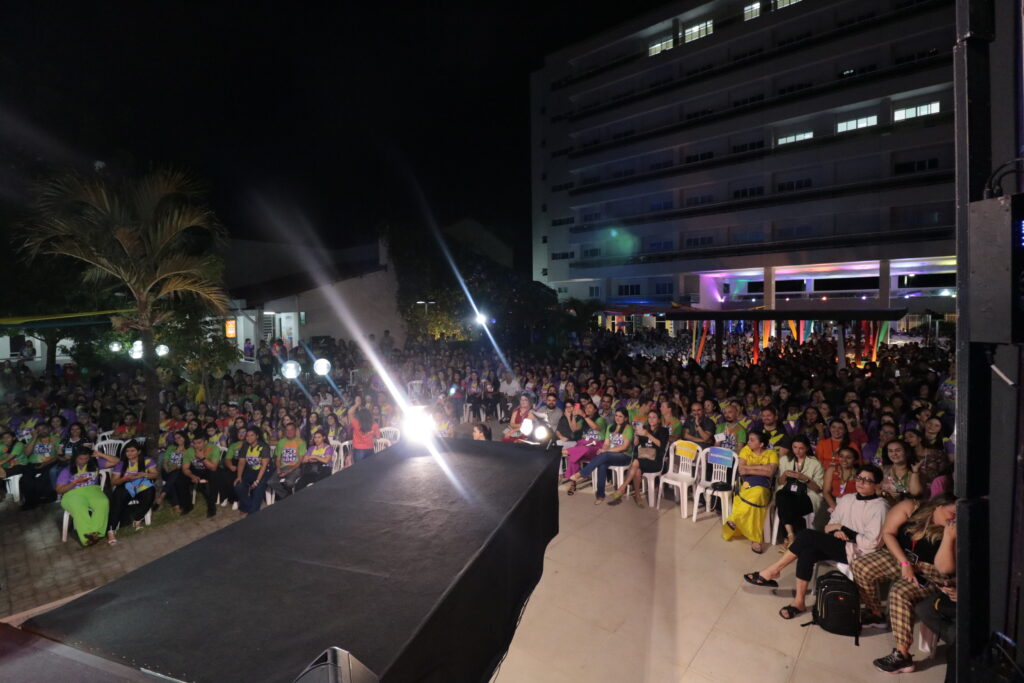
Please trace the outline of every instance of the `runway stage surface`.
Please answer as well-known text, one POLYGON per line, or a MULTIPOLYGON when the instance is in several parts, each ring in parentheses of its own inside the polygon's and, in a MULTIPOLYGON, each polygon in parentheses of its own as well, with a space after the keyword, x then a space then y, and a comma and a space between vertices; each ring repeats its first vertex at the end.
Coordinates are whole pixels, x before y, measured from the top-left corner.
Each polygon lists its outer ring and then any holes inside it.
POLYGON ((189 681, 291 681, 323 650, 334 645, 349 651, 384 681, 486 681, 511 639, 522 604, 541 576, 545 547, 558 532, 557 455, 534 447, 452 440, 443 454, 451 476, 420 446, 403 442, 264 510, 174 552, 72 602, 26 622, 25 629, 73 647, 134 667, 189 681))

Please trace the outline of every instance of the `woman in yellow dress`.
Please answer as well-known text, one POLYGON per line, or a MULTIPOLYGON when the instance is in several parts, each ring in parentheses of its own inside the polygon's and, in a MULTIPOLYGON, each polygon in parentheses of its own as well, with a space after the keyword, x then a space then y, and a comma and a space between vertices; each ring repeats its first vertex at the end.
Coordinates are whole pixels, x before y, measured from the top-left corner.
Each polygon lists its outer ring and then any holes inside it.
POLYGON ((751 549, 759 554, 764 552, 763 528, 771 496, 771 486, 778 467, 779 460, 776 451, 766 447, 767 440, 761 431, 753 431, 748 434, 748 441, 738 455, 738 470, 742 483, 738 494, 734 496, 732 512, 723 529, 723 539, 731 540, 737 537, 745 537, 752 542, 751 549))

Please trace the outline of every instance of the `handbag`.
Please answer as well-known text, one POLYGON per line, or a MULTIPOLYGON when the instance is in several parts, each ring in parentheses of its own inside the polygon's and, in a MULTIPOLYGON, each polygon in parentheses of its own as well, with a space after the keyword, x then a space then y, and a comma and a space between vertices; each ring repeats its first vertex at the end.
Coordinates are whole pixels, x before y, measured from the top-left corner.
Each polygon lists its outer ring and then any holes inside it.
POLYGON ((657 455, 657 449, 653 447, 639 447, 637 450, 637 458, 645 460, 652 460, 656 459, 657 455))

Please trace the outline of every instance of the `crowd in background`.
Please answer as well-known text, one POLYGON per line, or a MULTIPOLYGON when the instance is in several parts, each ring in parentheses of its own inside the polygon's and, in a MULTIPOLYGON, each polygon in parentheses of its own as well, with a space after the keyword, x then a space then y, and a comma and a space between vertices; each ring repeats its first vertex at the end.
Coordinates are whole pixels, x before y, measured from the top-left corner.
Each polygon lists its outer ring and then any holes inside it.
MULTIPOLYGON (((763 533, 769 508, 779 515, 785 553, 780 561, 746 577, 752 584, 770 585, 788 563, 797 564, 798 596, 780 615, 789 619, 807 609, 802 600, 815 561, 841 558, 851 563, 866 606, 865 622, 880 621, 879 580, 893 579, 888 610, 897 646, 892 655, 875 663, 884 670, 912 670, 907 632, 917 598, 955 593, 944 558, 956 536, 950 529, 956 387, 951 351, 939 346, 881 345, 875 362, 837 358, 834 338, 814 333, 804 344, 773 339, 752 365, 752 338, 733 334, 724 339, 724 363, 689 359, 691 340, 651 329, 631 336, 600 331, 556 351, 544 347, 496 350, 485 342, 409 341, 400 349, 388 333, 368 341, 412 400, 430 407, 439 437, 454 437, 460 422, 473 422, 473 438, 490 438, 489 420, 507 422, 501 437, 512 442, 530 438, 521 429, 526 418, 547 423, 565 456, 563 489, 570 496, 595 474, 594 502, 620 504, 632 488, 636 504, 643 506, 642 475, 666 471, 676 441, 731 450, 737 455, 734 505, 723 525, 724 539, 747 538, 754 553, 764 553, 776 540, 763 533), (627 466, 619 488, 606 497, 608 469, 627 466), (906 542, 915 547, 910 563, 906 542)), ((197 400, 195 385, 169 381, 161 388, 158 444, 144 442, 145 381, 140 370, 35 377, 21 363, 0 366, 0 478, 19 474, 24 509, 59 501, 71 515, 81 543, 115 542, 119 525, 140 525, 147 511, 162 504, 188 515, 195 490, 202 492, 208 516, 231 503, 244 513, 257 512, 268 489, 281 499, 331 474, 338 442, 352 441, 351 463, 370 456, 381 428, 400 425, 399 409, 357 343, 325 337, 294 345, 278 340, 246 344, 255 370, 208 378, 197 400), (299 382, 283 379, 277 371, 285 360, 297 360, 304 370, 299 382), (312 361, 323 356, 333 363, 329 377, 312 374, 312 361), (126 442, 115 454, 96 449, 102 436, 126 442)))

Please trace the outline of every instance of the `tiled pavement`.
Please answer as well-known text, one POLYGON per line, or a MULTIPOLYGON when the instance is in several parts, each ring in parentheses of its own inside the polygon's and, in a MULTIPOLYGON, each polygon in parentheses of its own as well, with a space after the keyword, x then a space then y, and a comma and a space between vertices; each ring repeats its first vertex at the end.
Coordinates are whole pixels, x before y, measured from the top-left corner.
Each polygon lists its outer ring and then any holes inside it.
POLYGON ((105 584, 118 577, 241 518, 241 514, 222 507, 214 518, 206 520, 202 504, 186 516, 168 523, 139 531, 121 530, 117 545, 111 546, 104 542, 85 549, 70 535, 67 543, 61 543, 62 508, 55 503, 23 513, 9 495, 0 505, 0 620, 105 584))

